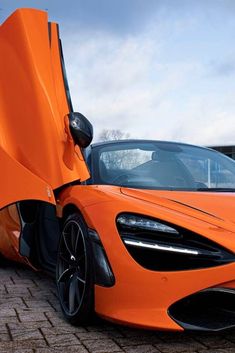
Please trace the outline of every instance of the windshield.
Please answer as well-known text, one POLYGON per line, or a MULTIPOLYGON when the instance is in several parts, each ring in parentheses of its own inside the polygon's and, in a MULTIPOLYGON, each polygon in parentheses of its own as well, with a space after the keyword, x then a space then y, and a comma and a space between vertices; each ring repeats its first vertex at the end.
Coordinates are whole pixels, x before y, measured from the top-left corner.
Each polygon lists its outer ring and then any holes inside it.
POLYGON ((231 159, 213 150, 185 144, 165 142, 151 142, 134 142, 119 142, 108 144, 100 145, 93 149, 93 183, 98 184, 106 184, 138 188, 173 190, 227 191, 235 191, 235 162, 231 159))

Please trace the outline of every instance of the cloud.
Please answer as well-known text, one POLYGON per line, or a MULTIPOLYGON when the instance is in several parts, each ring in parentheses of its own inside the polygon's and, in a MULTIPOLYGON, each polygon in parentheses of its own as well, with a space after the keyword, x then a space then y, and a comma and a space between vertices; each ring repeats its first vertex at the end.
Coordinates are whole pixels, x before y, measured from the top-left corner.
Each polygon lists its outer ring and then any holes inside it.
POLYGON ((124 34, 130 31, 139 31, 149 20, 152 14, 157 12, 163 6, 162 1, 156 0, 148 0, 147 2, 142 0, 101 0, 97 1, 93 0, 71 0, 67 1, 61 0, 10 0, 1 0, 1 6, 2 12, 0 17, 5 18, 18 7, 33 7, 48 11, 51 20, 79 29, 79 31, 87 31, 90 27, 94 30, 105 30, 111 32, 124 34))
POLYGON ((234 57, 227 59, 222 60, 224 61, 219 62, 215 61, 215 60, 210 63, 209 68, 209 75, 212 76, 218 76, 225 77, 229 76, 234 75, 235 71, 235 55, 230 55, 234 57))
POLYGON ((177 128, 178 120, 174 112, 178 92, 189 76, 195 74, 199 68, 197 63, 162 63, 158 58, 161 51, 161 42, 156 43, 155 33, 143 33, 136 36, 121 38, 101 33, 95 35, 82 38, 78 36, 65 40, 65 57, 70 64, 68 68, 68 75, 75 107, 87 115, 93 121, 97 135, 104 128, 124 130, 131 133, 132 137, 152 137, 159 138, 166 135, 167 130, 170 138, 172 129, 177 128))
POLYGON ((94 124, 96 137, 103 128, 110 129, 120 129, 131 134, 132 138, 151 138, 184 141, 202 144, 216 144, 234 140, 234 115, 235 109, 233 95, 222 91, 226 86, 221 86, 220 81, 216 81, 206 77, 207 67, 199 58, 186 59, 183 54, 180 60, 175 61, 170 57, 165 59, 165 53, 168 43, 164 36, 157 34, 159 29, 151 27, 147 30, 135 35, 123 37, 115 36, 102 32, 91 33, 87 36, 82 36, 77 33, 66 35, 64 39, 66 61, 68 62, 68 75, 75 108, 85 114, 94 124))
MULTIPOLYGON (((202 144, 213 144, 234 143, 235 130, 235 101, 234 97, 235 87, 234 73, 235 65, 233 48, 234 44, 235 26, 234 18, 235 12, 234 1, 207 0, 194 2, 185 0, 150 0, 146 2, 142 0, 116 1, 102 0, 98 2, 89 0, 70 0, 69 5, 63 1, 20 0, 11 2, 11 6, 36 6, 48 8, 51 19, 59 21, 71 93, 75 109, 85 114, 93 122, 96 137, 102 129, 120 129, 130 133, 133 138, 150 138, 183 141, 202 144)), ((9 1, 3 0, 1 5, 6 13, 10 8, 9 1)))
MULTIPOLYGON (((181 7, 176 14, 172 15, 172 11, 159 18, 159 12, 150 18, 149 24, 137 32, 121 35, 103 30, 90 30, 86 32, 76 32, 64 31, 63 40, 71 90, 75 108, 87 115, 94 125, 96 137, 103 128, 114 129, 120 129, 130 133, 132 138, 150 138, 183 141, 202 144, 220 144, 234 141, 234 127, 235 112, 234 95, 235 85, 232 73, 234 66, 231 60, 232 56, 231 44, 235 31, 235 26, 223 17, 223 21, 217 22, 217 16, 221 15, 217 2, 217 11, 214 17, 212 9, 210 21, 205 21, 205 17, 201 10, 195 12, 193 19, 190 13, 181 7)), ((169 4, 165 1, 166 9, 169 4)))

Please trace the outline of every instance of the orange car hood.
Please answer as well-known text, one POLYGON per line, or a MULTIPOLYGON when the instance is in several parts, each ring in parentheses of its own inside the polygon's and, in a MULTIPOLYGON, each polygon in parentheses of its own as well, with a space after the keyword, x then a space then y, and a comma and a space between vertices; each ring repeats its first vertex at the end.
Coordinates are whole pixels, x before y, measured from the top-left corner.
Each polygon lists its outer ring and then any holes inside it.
POLYGON ((121 192, 125 195, 173 209, 187 214, 200 216, 210 216, 221 220, 228 221, 235 223, 235 193, 223 193, 201 192, 193 192, 171 191, 147 190, 139 190, 135 189, 121 188, 121 192))
POLYGON ((78 179, 83 180, 88 178, 89 174, 80 149, 74 146, 70 133, 65 129, 66 117, 71 109, 65 87, 66 83, 62 66, 61 51, 58 32, 58 25, 54 23, 48 23, 47 12, 31 9, 18 9, 0 27, 0 161, 1 165, 0 184, 1 197, 0 208, 10 202, 14 202, 21 197, 28 198, 49 199, 42 196, 42 190, 37 189, 37 184, 44 184, 44 195, 50 188, 55 189, 65 184, 78 179), (35 182, 34 193, 29 192, 25 185, 29 183, 30 178, 31 191, 35 182), (14 175, 15 183, 9 180, 8 175, 14 175), (26 190, 24 191, 19 192, 19 188, 26 190))

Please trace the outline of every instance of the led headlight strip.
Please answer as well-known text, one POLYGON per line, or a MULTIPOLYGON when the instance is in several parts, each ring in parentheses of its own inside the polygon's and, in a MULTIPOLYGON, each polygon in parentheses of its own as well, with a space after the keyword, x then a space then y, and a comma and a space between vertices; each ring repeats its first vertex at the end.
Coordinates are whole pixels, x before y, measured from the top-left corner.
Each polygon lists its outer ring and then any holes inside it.
MULTIPOLYGON (((172 236, 177 237, 180 235, 178 231, 172 227, 153 219, 148 218, 140 215, 130 214, 122 214, 117 217, 117 223, 120 227, 131 230, 141 230, 145 231, 165 233, 172 236)), ((200 251, 188 248, 181 247, 177 246, 173 246, 172 244, 166 244, 159 242, 157 238, 155 242, 149 242, 137 239, 129 238, 128 235, 123 235, 122 237, 125 244, 133 247, 149 249, 160 251, 172 252, 173 253, 193 255, 199 255, 200 251)))
POLYGON ((181 248, 169 246, 160 245, 155 243, 155 244, 146 243, 141 241, 132 240, 126 239, 124 239, 124 243, 128 245, 129 245, 142 248, 147 248, 160 251, 166 251, 170 252, 186 254, 193 255, 199 255, 199 252, 195 250, 181 248))
POLYGON ((117 217, 117 223, 123 226, 134 228, 143 229, 143 230, 156 231, 160 232, 173 234, 178 235, 179 233, 177 230, 169 226, 154 220, 150 219, 149 218, 130 214, 122 214, 117 217))

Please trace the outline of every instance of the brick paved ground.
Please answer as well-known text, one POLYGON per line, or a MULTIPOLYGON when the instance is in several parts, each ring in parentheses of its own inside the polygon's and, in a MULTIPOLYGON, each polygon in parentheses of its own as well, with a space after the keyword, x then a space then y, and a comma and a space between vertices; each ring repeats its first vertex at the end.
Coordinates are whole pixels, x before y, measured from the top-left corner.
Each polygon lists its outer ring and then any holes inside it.
POLYGON ((123 352, 130 353, 178 353, 182 352, 199 353, 235 353, 235 329, 229 332, 217 334, 189 333, 168 333, 148 331, 126 328, 101 321, 92 326, 82 327, 74 327, 64 321, 61 315, 56 296, 56 291, 53 281, 45 275, 35 273, 29 269, 12 264, 7 264, 0 267, 0 352, 9 353, 13 352, 22 353, 47 353, 51 352, 80 353, 119 353, 123 352))

